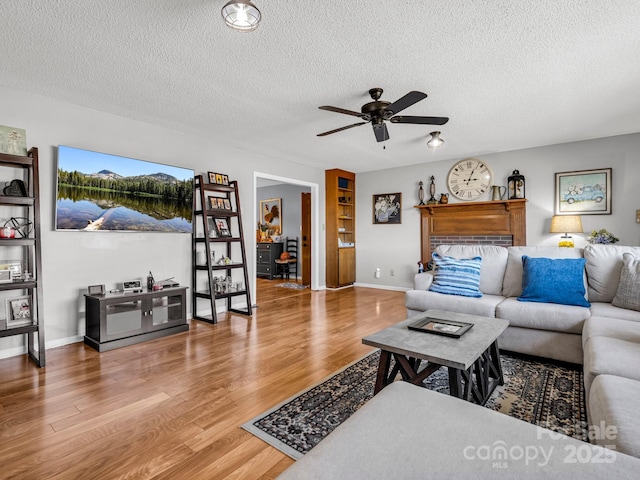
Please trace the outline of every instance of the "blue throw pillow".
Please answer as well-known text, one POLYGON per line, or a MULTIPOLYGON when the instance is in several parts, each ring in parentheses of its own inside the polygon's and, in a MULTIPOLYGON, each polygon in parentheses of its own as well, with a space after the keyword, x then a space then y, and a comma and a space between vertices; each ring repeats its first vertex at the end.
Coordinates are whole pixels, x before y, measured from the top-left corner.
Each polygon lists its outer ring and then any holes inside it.
POLYGON ((482 262, 482 257, 477 257, 466 259, 457 259, 448 256, 444 256, 435 253, 432 255, 435 272, 433 282, 428 290, 439 293, 472 297, 482 297, 482 293, 479 289, 480 277, 480 270, 482 262))
POLYGON ((537 302, 590 307, 590 303, 585 298, 584 276, 585 258, 552 259, 548 258, 534 258, 526 256, 522 256, 523 268, 522 293, 516 300, 527 302, 537 302))

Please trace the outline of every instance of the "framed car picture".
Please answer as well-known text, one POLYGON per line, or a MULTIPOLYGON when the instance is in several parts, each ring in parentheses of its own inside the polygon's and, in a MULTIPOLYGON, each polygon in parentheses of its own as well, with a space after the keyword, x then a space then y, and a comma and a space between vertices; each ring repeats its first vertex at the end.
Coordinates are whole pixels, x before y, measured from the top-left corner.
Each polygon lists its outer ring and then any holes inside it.
POLYGON ((612 168, 608 168, 555 173, 555 215, 587 215, 612 214, 611 187, 612 168))

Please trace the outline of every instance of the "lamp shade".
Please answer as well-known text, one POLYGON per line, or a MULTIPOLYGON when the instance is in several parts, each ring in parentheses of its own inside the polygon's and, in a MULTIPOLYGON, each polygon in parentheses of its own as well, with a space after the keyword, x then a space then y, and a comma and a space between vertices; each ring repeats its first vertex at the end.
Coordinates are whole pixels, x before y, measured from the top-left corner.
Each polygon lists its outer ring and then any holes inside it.
POLYGON ((583 233, 583 229, 580 215, 556 215, 552 217, 550 233, 583 233))
POLYGON ((256 29, 261 19, 261 14, 257 7, 247 0, 230 0, 223 8, 221 13, 227 26, 235 30, 242 32, 250 32, 256 29))

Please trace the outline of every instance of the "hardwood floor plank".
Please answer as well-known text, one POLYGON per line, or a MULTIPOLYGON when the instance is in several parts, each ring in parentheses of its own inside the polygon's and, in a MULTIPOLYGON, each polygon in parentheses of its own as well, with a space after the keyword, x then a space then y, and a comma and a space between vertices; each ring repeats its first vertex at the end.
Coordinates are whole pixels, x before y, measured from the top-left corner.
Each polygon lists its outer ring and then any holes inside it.
POLYGON ((0 460, 3 478, 61 480, 130 478, 177 479, 274 478, 294 461, 239 427, 244 422, 372 351, 361 343, 361 337, 405 318, 404 292, 358 288, 315 292, 277 288, 273 282, 258 280, 258 305, 252 318, 230 313, 220 315, 218 325, 190 321, 190 331, 148 342, 101 353, 80 343, 47 350, 47 366, 40 370, 23 356, 0 360, 0 460))

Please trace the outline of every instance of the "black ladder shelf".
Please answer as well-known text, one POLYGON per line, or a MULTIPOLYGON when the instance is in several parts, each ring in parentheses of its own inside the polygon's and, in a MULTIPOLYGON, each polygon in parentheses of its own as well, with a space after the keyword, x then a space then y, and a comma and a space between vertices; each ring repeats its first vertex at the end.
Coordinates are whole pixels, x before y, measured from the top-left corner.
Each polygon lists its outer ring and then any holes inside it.
POLYGON ((227 311, 251 316, 252 312, 245 246, 237 181, 230 181, 228 185, 205 183, 202 174, 194 178, 194 226, 192 239, 193 303, 192 318, 214 324, 217 323, 216 299, 225 299, 227 311), (228 287, 224 282, 216 282, 216 273, 222 273, 227 278, 236 273, 233 284, 237 284, 238 272, 242 268, 244 282, 241 288, 228 287), (244 297, 246 301, 246 309, 233 308, 232 301, 235 297, 244 297), (225 236, 217 228, 215 223, 219 220, 226 221, 229 236, 225 236), (231 259, 231 263, 222 265, 217 262, 222 256, 231 259), (215 203, 221 198, 227 209, 212 204, 211 198, 215 203), (206 284, 203 288, 200 273, 206 273, 206 284), (206 303, 206 310, 211 313, 202 314, 203 303, 206 303), (215 250, 216 255, 215 262, 212 262, 212 254, 215 250), (204 262, 199 257, 203 255, 207 258, 204 262), (241 254, 241 262, 236 258, 241 254))

